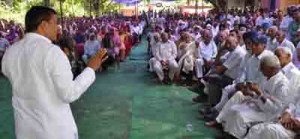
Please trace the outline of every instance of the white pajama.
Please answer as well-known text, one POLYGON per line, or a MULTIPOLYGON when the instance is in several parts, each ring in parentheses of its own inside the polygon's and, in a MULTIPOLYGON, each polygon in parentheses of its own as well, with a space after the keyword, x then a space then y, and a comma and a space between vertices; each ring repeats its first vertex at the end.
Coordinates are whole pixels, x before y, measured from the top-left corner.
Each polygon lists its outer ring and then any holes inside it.
MULTIPOLYGON (((168 60, 169 65, 168 63, 169 74, 168 75, 171 80, 173 80, 174 76, 178 69, 178 65, 176 61, 174 59, 172 60, 168 60)), ((160 80, 163 80, 164 78, 164 73, 162 65, 160 61, 155 61, 154 67, 153 68, 154 70, 157 74, 160 80)))

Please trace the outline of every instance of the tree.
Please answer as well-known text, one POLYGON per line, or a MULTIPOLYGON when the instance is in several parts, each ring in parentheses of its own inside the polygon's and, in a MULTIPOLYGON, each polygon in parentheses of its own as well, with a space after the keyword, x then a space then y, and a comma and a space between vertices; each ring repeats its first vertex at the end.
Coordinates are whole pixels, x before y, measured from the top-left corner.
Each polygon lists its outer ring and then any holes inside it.
POLYGON ((50 0, 43 0, 44 4, 44 6, 50 7, 50 0))

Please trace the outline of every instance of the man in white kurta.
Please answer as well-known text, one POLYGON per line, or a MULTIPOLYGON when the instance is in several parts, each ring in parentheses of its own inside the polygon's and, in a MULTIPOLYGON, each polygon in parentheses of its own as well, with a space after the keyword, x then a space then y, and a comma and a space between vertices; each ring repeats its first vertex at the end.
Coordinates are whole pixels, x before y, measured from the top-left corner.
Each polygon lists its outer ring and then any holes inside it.
POLYGON ((210 67, 212 64, 213 63, 218 51, 215 43, 212 38, 212 32, 209 30, 205 30, 204 33, 203 37, 203 41, 200 42, 198 47, 196 51, 197 51, 197 56, 198 56, 195 62, 196 74, 198 79, 202 78, 204 73, 203 72, 203 66, 205 66, 210 67))
POLYGON ((293 54, 296 52, 296 49, 293 43, 287 39, 286 38, 285 32, 281 31, 278 31, 276 34, 276 38, 278 45, 278 47, 286 47, 290 48, 293 54))
MULTIPOLYGON (((247 79, 245 79, 246 72, 251 70, 256 67, 251 67, 245 68, 250 64, 249 61, 250 57, 251 59, 252 54, 253 53, 249 52, 251 48, 252 43, 248 44, 250 43, 247 42, 246 46, 247 52, 244 56, 242 62, 241 60, 240 65, 238 70, 239 70, 237 74, 238 74, 237 78, 233 81, 233 84, 229 85, 222 89, 222 95, 220 101, 217 105, 216 104, 212 110, 211 108, 211 112, 213 111, 217 112, 217 113, 221 111, 224 106, 229 99, 232 94, 237 91, 236 89, 236 85, 239 83, 243 82, 247 79)), ((249 33, 248 33, 244 36, 250 37, 251 34, 249 33)), ((246 38, 250 40, 245 40, 248 41, 252 40, 248 38, 246 38)), ((256 75, 258 75, 257 73, 256 75)))
POLYGON ((295 137, 297 134, 297 130, 299 135, 300 125, 300 100, 298 97, 298 102, 289 105, 287 109, 285 110, 281 116, 279 121, 259 124, 252 127, 247 135, 244 139, 299 139, 295 137), (289 125, 293 125, 290 128, 289 125))
POLYGON ((192 36, 188 33, 186 33, 186 38, 185 42, 182 42, 179 46, 178 51, 179 53, 180 51, 180 57, 178 52, 178 54, 179 58, 178 56, 179 62, 178 60, 179 70, 181 70, 185 73, 188 74, 193 71, 194 67, 194 60, 196 56, 196 44, 194 40, 193 42, 192 36))
POLYGON ((229 133, 237 138, 244 138, 249 128, 254 124, 273 120, 279 113, 283 109, 284 105, 284 101, 286 101, 288 94, 288 87, 289 81, 285 76, 280 70, 280 64, 278 58, 273 55, 263 57, 261 64, 261 69, 267 79, 263 84, 262 89, 256 84, 251 83, 249 87, 249 91, 245 90, 242 92, 237 92, 227 103, 217 118, 217 122, 222 124, 224 128, 224 131, 229 133))
POLYGON ((273 26, 269 28, 268 31, 268 35, 269 37, 267 42, 266 49, 272 51, 273 53, 278 46, 278 44, 276 38, 276 34, 278 30, 277 26, 273 26))
POLYGON ((154 65, 154 70, 157 74, 161 82, 162 81, 164 80, 164 70, 168 70, 168 75, 171 80, 173 80, 175 74, 178 69, 178 65, 175 59, 176 59, 177 55, 177 49, 175 43, 169 40, 168 39, 168 34, 164 33, 161 34, 162 41, 156 50, 155 58, 157 59, 157 60, 154 65))
POLYGON ((57 20, 55 11, 49 8, 38 6, 34 6, 26 13, 25 22, 27 32, 24 38, 7 49, 3 59, 2 68, 2 72, 9 80, 12 85, 12 103, 14 111, 15 127, 16 139, 77 139, 78 137, 77 129, 69 103, 70 103, 76 100, 85 92, 95 79, 95 71, 101 64, 101 60, 105 53, 102 50, 97 57, 92 58, 88 64, 88 66, 74 81, 69 61, 66 56, 60 48, 50 42, 56 40, 57 30, 57 20), (45 17, 50 15, 50 20, 44 20, 39 24, 35 24, 35 18, 39 18, 43 13, 45 17), (42 24, 49 24, 46 26, 42 24))
POLYGON ((149 64, 149 71, 152 72, 154 71, 153 68, 154 65, 157 61, 156 57, 155 57, 157 49, 159 46, 161 42, 161 38, 159 33, 153 33, 153 41, 151 41, 150 50, 152 57, 151 59, 150 57, 149 64))
POLYGON ((246 52, 243 48, 238 45, 238 41, 235 37, 229 36, 224 47, 229 51, 227 58, 223 63, 216 64, 215 68, 214 68, 205 76, 208 77, 208 84, 207 83, 209 101, 210 104, 215 104, 219 102, 218 98, 219 98, 221 92, 217 91, 211 91, 211 88, 214 88, 213 90, 216 88, 220 88, 220 90, 227 85, 232 83, 232 81, 238 77, 239 73, 239 68, 243 59, 246 54, 246 52), (209 79, 210 78, 216 78, 214 79, 209 79))
MULTIPOLYGON (((291 61, 292 57, 292 53, 291 52, 288 48, 284 47, 280 48, 279 46, 275 52, 275 53, 279 59, 282 67, 282 71, 289 80, 289 93, 287 101, 284 102, 286 103, 290 103, 288 109, 284 112, 287 112, 292 115, 300 118, 300 113, 297 114, 295 110, 295 105, 300 108, 298 105, 297 101, 300 97, 299 93, 300 79, 300 72, 291 61)), ((254 126, 250 128, 248 135, 247 133, 246 139, 277 139, 292 138, 296 134, 290 130, 284 128, 280 122, 281 121, 278 121, 279 123, 268 122, 260 124, 254 126)))

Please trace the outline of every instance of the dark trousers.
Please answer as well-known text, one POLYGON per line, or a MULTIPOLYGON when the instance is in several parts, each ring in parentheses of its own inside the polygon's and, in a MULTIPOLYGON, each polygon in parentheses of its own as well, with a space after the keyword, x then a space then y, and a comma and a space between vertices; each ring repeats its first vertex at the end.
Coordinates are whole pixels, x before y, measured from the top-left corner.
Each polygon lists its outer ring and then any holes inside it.
POLYGON ((217 75, 215 76, 214 76, 208 80, 209 83, 207 87, 208 89, 208 103, 212 106, 216 105, 220 101, 222 94, 222 89, 228 85, 232 84, 233 80, 233 79, 225 75, 217 75))

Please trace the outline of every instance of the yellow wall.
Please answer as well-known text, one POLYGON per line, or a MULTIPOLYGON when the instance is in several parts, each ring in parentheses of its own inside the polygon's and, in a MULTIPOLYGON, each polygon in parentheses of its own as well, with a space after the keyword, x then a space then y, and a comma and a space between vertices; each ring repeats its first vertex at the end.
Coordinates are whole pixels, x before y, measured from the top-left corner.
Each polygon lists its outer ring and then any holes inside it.
POLYGON ((280 9, 284 11, 286 11, 287 7, 291 5, 293 5, 300 4, 300 0, 281 0, 280 9))

